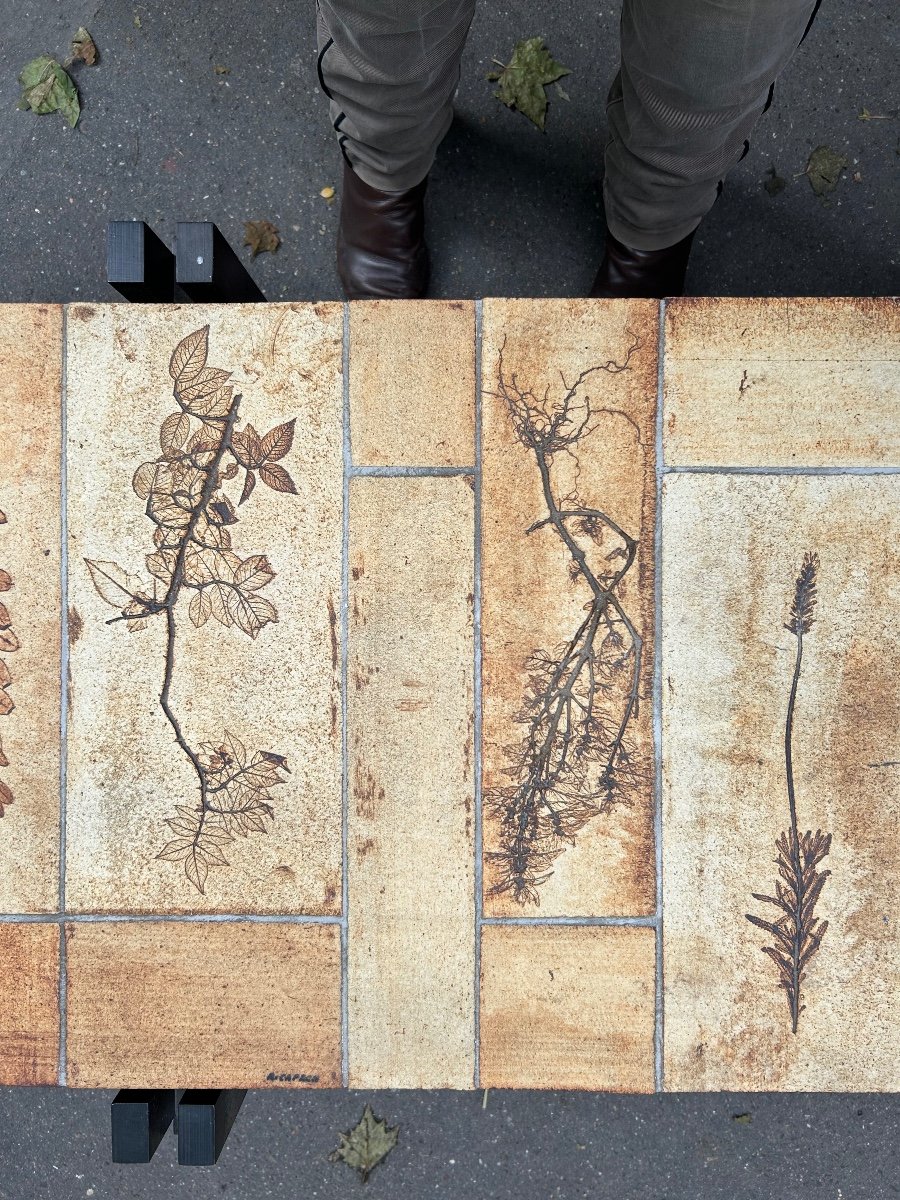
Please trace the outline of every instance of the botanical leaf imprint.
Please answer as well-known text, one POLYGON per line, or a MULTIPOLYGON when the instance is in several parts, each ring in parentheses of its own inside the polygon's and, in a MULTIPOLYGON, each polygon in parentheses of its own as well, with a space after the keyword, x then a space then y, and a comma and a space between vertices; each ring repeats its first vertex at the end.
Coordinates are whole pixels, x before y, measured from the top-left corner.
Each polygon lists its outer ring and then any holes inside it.
POLYGON ((778 986, 785 990, 793 1033, 797 1033, 799 1017, 805 1007, 802 1003, 801 986, 806 977, 806 968, 820 946, 829 923, 812 915, 830 871, 817 871, 818 866, 830 851, 832 836, 821 831, 799 833, 793 769, 793 723, 803 655, 803 640, 812 628, 817 597, 818 553, 807 552, 796 580, 789 621, 784 627, 795 636, 797 645, 786 716, 784 742, 786 781, 791 826, 776 839, 778 878, 775 882, 775 896, 753 893, 753 899, 776 906, 783 914, 771 922, 746 913, 748 921, 772 935, 776 945, 761 948, 775 962, 778 972, 778 986))
POLYGON ((540 903, 539 888, 552 874, 554 861, 589 820, 636 796, 649 780, 649 767, 639 759, 630 735, 639 710, 643 639, 620 599, 619 587, 635 562, 639 543, 608 514, 587 504, 575 488, 563 497, 554 491, 553 463, 563 453, 577 460, 577 445, 593 432, 606 409, 594 405, 582 386, 594 372, 622 373, 641 344, 635 337, 622 364, 612 360, 585 369, 569 386, 562 377, 563 395, 551 399, 549 384, 540 397, 515 376, 505 377, 502 345, 498 354, 498 394, 506 402, 516 437, 534 456, 540 475, 546 514, 526 529, 528 534, 549 526, 569 551, 569 578, 586 589, 585 616, 568 641, 550 651, 536 648, 523 665, 529 681, 516 720, 522 731, 520 743, 503 748, 510 764, 502 771, 514 781, 486 792, 488 812, 499 824, 499 848, 486 854, 497 875, 489 894, 510 893, 518 904, 540 903))
POLYGON ((235 505, 222 487, 245 469, 243 503, 252 491, 257 475, 275 491, 296 493, 290 474, 277 462, 292 448, 294 421, 276 427, 261 438, 249 423, 242 432, 236 428, 241 394, 234 394, 229 372, 207 366, 209 325, 188 334, 174 349, 169 366, 177 409, 160 424, 160 456, 139 466, 131 483, 154 527, 153 550, 145 556, 146 576, 132 575, 115 562, 85 560, 97 593, 120 613, 106 623, 125 622, 128 632, 138 632, 159 617, 166 633, 160 705, 197 777, 199 793, 195 805, 176 805, 176 816, 165 820, 174 836, 156 858, 182 862, 187 880, 203 894, 210 865, 229 865, 222 848, 251 832, 266 833, 274 815, 270 789, 283 782, 288 769, 286 757, 267 750, 250 750, 227 729, 220 739, 191 747, 170 704, 178 617, 186 609, 190 624, 198 628, 211 618, 225 627, 233 626, 255 639, 265 626, 278 620, 275 604, 259 593, 276 575, 265 554, 255 553, 244 559, 233 548, 232 528, 238 521, 235 505))

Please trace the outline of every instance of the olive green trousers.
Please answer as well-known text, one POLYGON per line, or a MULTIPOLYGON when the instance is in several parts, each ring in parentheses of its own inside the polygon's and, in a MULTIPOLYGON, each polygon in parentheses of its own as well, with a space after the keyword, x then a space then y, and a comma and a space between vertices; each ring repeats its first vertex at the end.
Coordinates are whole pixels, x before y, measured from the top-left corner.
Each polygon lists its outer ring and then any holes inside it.
MULTIPOLYGON (((623 0, 620 37, 620 65, 607 96, 608 134, 603 191, 608 230, 623 243, 637 249, 656 250, 674 244, 696 228, 721 191, 726 173, 747 152, 751 131, 772 100, 775 81, 809 30, 820 0, 623 0)), ((317 0, 318 74, 342 152, 354 171, 369 185, 388 191, 402 191, 417 184, 430 170, 438 145, 451 125, 463 51, 476 0, 317 0)))

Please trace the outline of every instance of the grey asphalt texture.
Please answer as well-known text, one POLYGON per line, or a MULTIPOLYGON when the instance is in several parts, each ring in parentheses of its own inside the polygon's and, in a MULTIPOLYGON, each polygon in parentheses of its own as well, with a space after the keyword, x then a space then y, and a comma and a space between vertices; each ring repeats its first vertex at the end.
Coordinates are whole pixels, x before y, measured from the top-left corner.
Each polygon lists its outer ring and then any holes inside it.
MULTIPOLYGON (((105 280, 105 223, 110 219, 144 218, 171 244, 177 220, 215 220, 233 245, 241 247, 244 220, 269 219, 282 231, 283 247, 254 261, 251 270, 269 300, 340 299, 332 253, 339 205, 322 200, 319 189, 340 184, 341 164, 316 78, 313 3, 236 0, 188 5, 0 0, 0 301, 115 300, 105 280), (27 60, 43 52, 63 57, 77 25, 86 24, 101 50, 100 65, 75 71, 85 110, 77 131, 58 118, 18 112, 16 75, 27 60)), ((0 1200, 133 1200, 164 1196, 266 1198, 350 1196, 362 1186, 346 1167, 326 1156, 370 1099, 378 1115, 401 1127, 399 1145, 366 1185, 369 1197, 614 1198, 618 1200, 766 1200, 784 1197, 875 1200, 900 1194, 900 1098, 868 1095, 673 1095, 637 1097, 521 1092, 458 1094, 442 1092, 251 1092, 216 1168, 177 1168, 171 1135, 148 1168, 109 1164, 109 1102, 113 1093, 0 1088, 0 1200)), ((604 99, 617 59, 618 4, 481 2, 466 49, 455 121, 432 171, 427 207, 436 297, 584 295, 597 268, 603 234, 599 187, 605 134, 604 99), (565 80, 568 102, 552 90, 545 135, 495 101, 485 76, 494 56, 505 60, 517 39, 540 34, 573 74, 565 80)), ((687 289, 694 295, 879 295, 900 291, 900 123, 898 119, 896 10, 870 0, 825 0, 813 30, 777 87, 775 100, 696 238, 687 289), (809 154, 826 144, 849 159, 834 193, 819 199, 803 173, 809 154), (775 196, 764 188, 772 167, 787 185, 775 196)))

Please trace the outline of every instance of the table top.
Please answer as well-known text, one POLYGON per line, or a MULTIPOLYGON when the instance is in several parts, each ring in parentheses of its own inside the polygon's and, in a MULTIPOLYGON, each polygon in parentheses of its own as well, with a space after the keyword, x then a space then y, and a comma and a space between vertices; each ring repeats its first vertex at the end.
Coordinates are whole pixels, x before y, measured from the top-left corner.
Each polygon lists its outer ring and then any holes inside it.
POLYGON ((114 1087, 538 1087, 607 1090, 895 1090, 900 1037, 900 323, 894 299, 697 299, 667 301, 517 300, 142 306, 0 305, 0 1083, 114 1087))

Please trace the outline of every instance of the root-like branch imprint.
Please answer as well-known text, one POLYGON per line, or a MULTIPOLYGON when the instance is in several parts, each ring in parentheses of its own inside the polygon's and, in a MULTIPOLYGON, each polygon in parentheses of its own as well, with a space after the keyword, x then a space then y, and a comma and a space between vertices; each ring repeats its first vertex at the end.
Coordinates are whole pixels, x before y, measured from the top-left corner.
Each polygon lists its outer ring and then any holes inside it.
POLYGON ((546 514, 528 528, 527 534, 549 526, 570 554, 570 579, 586 588, 585 617, 567 642, 549 651, 536 648, 524 664, 528 683, 516 721, 523 728, 520 744, 504 748, 510 762, 503 772, 514 781, 486 792, 487 811, 499 824, 499 848, 486 854, 496 873, 489 894, 510 893, 517 904, 540 903, 539 888, 552 875, 554 862, 590 819, 639 794, 650 774, 638 756, 630 735, 639 710, 643 651, 642 636, 623 605, 618 589, 636 560, 639 540, 625 531, 610 514, 588 505, 575 488, 563 497, 554 488, 553 463, 563 453, 575 459, 577 481, 577 446, 593 432, 601 415, 612 411, 593 404, 583 385, 596 371, 617 374, 625 371, 641 343, 634 338, 624 359, 588 367, 569 385, 562 376, 562 396, 552 398, 549 385, 540 396, 504 370, 503 345, 498 352, 498 395, 505 401, 517 439, 533 455, 539 472, 546 514))
MULTIPOLYGON (((8 654, 13 653, 20 648, 19 640, 12 626, 12 619, 6 605, 0 601, 0 653, 8 654)), ((0 658, 0 717, 8 716, 13 712, 15 705, 7 689, 13 682, 13 677, 6 662, 0 658)), ((8 784, 0 778, 0 818, 4 817, 5 811, 14 801, 14 793, 8 784)), ((13 587, 12 576, 5 570, 0 569, 0 592, 7 592, 13 587)), ((4 752, 2 738, 0 738, 0 767, 7 768, 10 764, 4 752)), ((8 521, 4 512, 0 511, 0 525, 5 525, 8 521)))
POLYGON ((203 894, 210 865, 228 865, 222 847, 251 832, 265 833, 274 817, 271 789, 285 780, 286 757, 270 751, 250 751, 228 730, 214 742, 189 745, 169 698, 176 665, 175 650, 179 601, 190 594, 187 612, 192 625, 200 627, 211 617, 225 627, 235 626, 254 639, 266 625, 279 619, 274 605, 260 592, 276 575, 264 553, 242 558, 233 550, 231 528, 238 522, 237 510, 224 489, 225 483, 245 472, 239 506, 251 496, 258 477, 274 491, 295 493, 294 482, 279 461, 292 449, 294 420, 278 426, 261 437, 249 422, 242 431, 236 428, 241 397, 228 382, 230 372, 207 366, 209 325, 183 338, 173 352, 169 367, 177 410, 165 418, 160 429, 161 455, 136 469, 133 491, 146 502, 145 513, 153 524, 154 550, 145 556, 152 586, 129 574, 114 562, 86 560, 96 591, 120 612, 107 623, 124 622, 129 633, 144 629, 153 618, 161 617, 165 627, 164 667, 159 702, 178 745, 198 778, 198 802, 176 806, 176 815, 166 821, 174 835, 156 858, 183 862, 187 879, 203 894))
POLYGON ((793 724, 803 656, 803 640, 812 628, 817 597, 818 554, 807 551, 796 581, 789 622, 783 627, 796 637, 796 652, 787 708, 784 738, 785 766, 790 825, 776 840, 778 878, 775 882, 775 896, 753 892, 753 898, 777 907, 783 914, 772 922, 747 913, 747 921, 771 934, 776 945, 761 948, 775 962, 778 972, 778 986, 785 991, 793 1033, 797 1033, 800 1014, 804 1011, 801 990, 808 964, 821 945, 828 923, 814 916, 814 909, 830 871, 819 871, 818 866, 830 851, 832 835, 820 831, 799 833, 793 766, 793 724))

